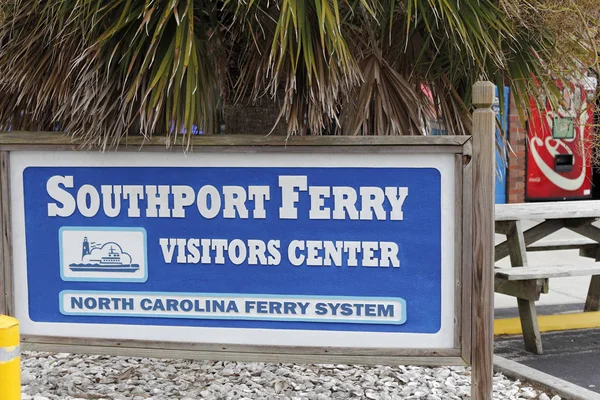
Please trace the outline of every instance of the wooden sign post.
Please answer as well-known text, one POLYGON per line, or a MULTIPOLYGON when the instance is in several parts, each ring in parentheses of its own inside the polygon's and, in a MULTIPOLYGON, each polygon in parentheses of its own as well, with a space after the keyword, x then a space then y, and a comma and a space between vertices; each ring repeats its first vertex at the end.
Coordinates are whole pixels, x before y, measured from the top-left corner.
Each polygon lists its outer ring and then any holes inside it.
POLYGON ((483 82, 475 86, 474 136, 398 137, 293 137, 199 136, 193 139, 193 151, 186 154, 165 147, 166 138, 129 138, 114 152, 85 151, 60 133, 0 132, 0 253, 0 312, 19 319, 23 349, 104 354, 245 361, 473 366, 473 399, 491 399, 492 365, 493 204, 494 86, 483 82))
POLYGON ((492 107, 495 95, 495 86, 489 82, 478 82, 473 89, 473 103, 477 108, 473 115, 473 155, 473 266, 474 270, 473 293, 473 313, 472 392, 472 400, 486 400, 492 398, 493 356, 494 274, 494 211, 495 137, 496 117, 492 107))

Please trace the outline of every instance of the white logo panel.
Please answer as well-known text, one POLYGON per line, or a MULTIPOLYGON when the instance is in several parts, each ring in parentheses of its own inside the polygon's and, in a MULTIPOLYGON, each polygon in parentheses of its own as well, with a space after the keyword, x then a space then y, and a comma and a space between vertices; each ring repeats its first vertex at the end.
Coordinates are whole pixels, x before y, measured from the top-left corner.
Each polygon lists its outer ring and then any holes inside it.
POLYGON ((65 281, 132 282, 146 282, 147 276, 146 231, 142 228, 62 227, 59 233, 61 278, 65 281))

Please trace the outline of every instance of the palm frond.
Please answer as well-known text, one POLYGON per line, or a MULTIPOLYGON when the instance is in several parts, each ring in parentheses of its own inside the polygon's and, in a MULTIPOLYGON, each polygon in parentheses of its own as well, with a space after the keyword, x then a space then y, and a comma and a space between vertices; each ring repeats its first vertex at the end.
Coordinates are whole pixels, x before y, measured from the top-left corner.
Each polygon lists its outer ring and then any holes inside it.
POLYGON ((216 72, 218 51, 212 50, 210 37, 218 34, 219 24, 211 18, 214 2, 191 0, 112 0, 101 2, 70 0, 52 6, 36 1, 33 7, 21 6, 1 28, 0 37, 5 38, 0 56, 0 70, 6 69, 0 80, 0 92, 21 94, 15 99, 7 101, 0 111, 0 120, 14 124, 15 118, 24 115, 44 125, 56 123, 70 134, 87 139, 88 143, 107 147, 115 145, 130 132, 140 132, 144 135, 189 133, 196 128, 209 133, 215 132, 220 87, 216 72), (34 68, 14 68, 10 58, 17 59, 20 66, 24 63, 34 68), (43 87, 39 87, 40 77, 45 77, 43 87))
POLYGON ((471 131, 471 87, 479 79, 489 79, 501 86, 508 82, 524 119, 532 97, 560 101, 557 81, 572 78, 588 68, 600 71, 596 46, 600 28, 600 4, 594 0, 122 0, 62 0, 56 3, 40 0, 0 0, 0 129, 42 130, 59 129, 104 148, 113 147, 129 134, 191 135, 194 130, 217 134, 224 107, 239 102, 271 101, 280 105, 278 118, 287 124, 287 134, 409 135, 426 133, 430 117, 440 118, 450 133, 467 134, 471 131))

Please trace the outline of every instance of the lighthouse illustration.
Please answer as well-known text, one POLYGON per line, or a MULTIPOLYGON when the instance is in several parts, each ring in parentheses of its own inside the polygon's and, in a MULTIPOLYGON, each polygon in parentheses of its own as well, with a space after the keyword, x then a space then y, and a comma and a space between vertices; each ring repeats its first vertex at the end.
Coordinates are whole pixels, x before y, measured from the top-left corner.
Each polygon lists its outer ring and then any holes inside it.
POLYGON ((82 261, 85 256, 90 254, 89 245, 89 243, 87 237, 84 237, 82 249, 82 261))
POLYGON ((115 242, 98 243, 89 241, 87 236, 84 236, 82 244, 81 259, 81 263, 75 263, 69 264, 69 270, 76 272, 136 272, 139 268, 139 264, 134 264, 130 255, 122 249, 121 245, 115 242))

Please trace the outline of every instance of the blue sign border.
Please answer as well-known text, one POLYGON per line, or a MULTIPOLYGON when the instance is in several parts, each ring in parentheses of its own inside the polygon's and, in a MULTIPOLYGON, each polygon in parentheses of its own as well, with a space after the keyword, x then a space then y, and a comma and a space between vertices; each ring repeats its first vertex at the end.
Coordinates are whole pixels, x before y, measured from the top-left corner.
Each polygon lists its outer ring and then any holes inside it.
MULTIPOLYGON (((351 325, 338 320, 319 326, 316 322, 324 322, 320 319, 311 324, 304 324, 305 320, 300 321, 280 320, 270 322, 252 321, 243 321, 238 318, 228 319, 224 324, 218 324, 216 320, 227 320, 221 317, 212 319, 206 318, 179 318, 181 323, 167 322, 162 318, 154 318, 150 315, 143 318, 133 318, 112 315, 99 317, 96 313, 92 316, 65 316, 61 314, 58 305, 58 291, 55 291, 49 303, 43 299, 43 295, 50 290, 46 277, 53 275, 43 268, 41 277, 28 271, 28 282, 34 281, 39 285, 38 289, 29 292, 30 305, 35 301, 39 308, 34 310, 29 308, 29 318, 35 322, 57 322, 91 324, 114 324, 138 326, 174 326, 215 328, 284 329, 366 332, 377 332, 388 333, 397 332, 435 334, 442 328, 442 295, 440 286, 424 288, 432 295, 427 295, 425 290, 415 290, 415 287, 426 281, 432 284, 441 279, 441 246, 441 171, 434 166, 385 166, 378 167, 349 167, 345 166, 323 167, 263 167, 204 167, 122 166, 118 167, 88 166, 26 167, 23 174, 25 197, 25 224, 34 223, 39 227, 40 221, 47 221, 45 216, 47 197, 43 192, 45 188, 38 183, 45 181, 38 175, 61 173, 80 174, 84 172, 88 183, 98 185, 109 179, 113 179, 115 184, 125 184, 129 182, 144 184, 153 184, 170 179, 169 184, 189 184, 200 185, 218 177, 218 185, 232 184, 238 179, 246 179, 250 182, 255 182, 258 178, 263 179, 263 171, 275 177, 282 171, 286 173, 313 176, 317 185, 329 184, 329 175, 341 170, 349 174, 335 175, 336 183, 357 188, 365 184, 378 186, 397 173, 405 173, 406 185, 420 185, 425 181, 432 184, 426 186, 428 193, 419 190, 418 196, 409 196, 410 205, 416 212, 410 212, 411 219, 406 218, 407 224, 412 223, 412 227, 406 230, 406 234, 412 245, 411 249, 422 246, 416 237, 414 228, 430 233, 424 224, 414 222, 425 217, 430 224, 434 224, 433 231, 439 240, 432 244, 433 248, 429 252, 411 253, 414 265, 423 264, 421 257, 426 256, 436 259, 429 274, 434 274, 431 281, 421 279, 412 283, 407 280, 400 281, 408 290, 403 291, 389 280, 383 281, 390 298, 398 294, 410 305, 411 317, 405 325, 376 323, 351 325), (424 207, 424 199, 433 201, 435 206, 432 210, 424 207), (42 310, 51 307, 54 302, 54 314, 40 314, 42 310), (148 171, 141 180, 133 180, 140 171, 148 171), (124 169, 131 169, 131 174, 117 173, 115 178, 110 175, 124 169), (410 295, 416 296, 422 305, 413 308, 414 299, 410 295), (178 172, 176 181, 171 180, 174 172, 178 172), (26 194, 29 189, 34 193, 30 197, 26 194), (377 175, 372 173, 376 171, 383 171, 377 175), (34 194, 40 190, 42 191, 41 195, 34 194), (414 328, 414 323, 419 326, 414 328), (389 329, 384 326, 389 324, 389 329), (403 296, 407 292, 409 296, 403 296)), ((185 265, 174 265, 169 270, 156 268, 157 262, 161 264, 156 250, 151 245, 147 250, 147 259, 151 259, 153 271, 148 281, 161 282, 161 286, 166 275, 170 278, 169 284, 176 282, 177 275, 172 273, 182 271, 185 265)), ((360 222, 371 227, 343 231, 348 240, 354 240, 368 232, 380 234, 380 228, 375 229, 375 225, 382 226, 380 222, 360 222)), ((355 297, 368 297, 379 292, 379 288, 368 293, 368 287, 364 287, 365 281, 360 277, 362 269, 351 269, 355 275, 354 283, 348 282, 360 290, 355 297)), ((302 292, 309 290, 318 293, 312 285, 327 269, 320 270, 315 269, 307 284, 300 287, 302 292)), ((178 237, 176 231, 167 219, 151 220, 162 229, 167 227, 167 237, 178 237)), ((48 263, 41 255, 52 251, 52 244, 44 243, 45 248, 37 252, 40 268, 48 263)), ((101 216, 97 222, 102 227, 106 227, 109 222, 124 223, 129 219, 124 216, 116 220, 101 216)), ((69 217, 74 227, 89 223, 89 218, 75 214, 69 217)), ((288 293, 280 294, 277 288, 257 293, 261 296, 265 293, 276 293, 275 296, 302 296, 302 293, 290 293, 288 284, 288 293)), ((50 228, 54 225, 59 229, 64 225, 66 220, 49 220, 41 225, 45 228, 50 228)), ((244 239, 248 238, 247 231, 254 221, 239 221, 244 236, 238 236, 244 239)), ((88 278, 72 287, 62 289, 79 290, 92 286, 88 278)), ((299 271, 305 270, 292 268, 290 276, 285 278, 292 283, 298 282, 299 271)), ((121 278, 112 282, 122 282, 124 291, 135 291, 136 284, 126 282, 121 278)), ((246 286, 248 282, 241 279, 239 274, 230 274, 229 279, 234 280, 234 284, 246 286)), ((226 224, 212 222, 214 229, 223 231, 227 228, 226 224)), ((211 280, 220 279, 215 268, 211 270, 207 268, 204 272, 213 274, 211 280)), ((190 281, 180 280, 178 284, 183 285, 182 289, 190 289, 190 281)), ((146 228, 149 236, 146 240, 153 244, 153 229, 146 228)), ((261 272, 260 280, 268 276, 267 270, 254 269, 255 272, 261 272)), ((149 286, 148 292, 156 293, 160 292, 173 293, 155 288, 149 286)), ((96 285, 96 289, 110 289, 109 285, 96 285)), ((217 281, 222 286, 232 284, 228 281, 217 281)), ((342 287, 333 285, 331 289, 340 292, 342 287)), ((225 286, 219 293, 231 293, 225 286)), ((382 224, 389 229, 391 223, 387 221, 382 224)), ((286 220, 285 225, 299 225, 286 220)), ((28 242, 35 241, 35 237, 29 236, 28 242)), ((422 277, 421 267, 415 271, 422 277)), ((146 218, 142 217, 137 223, 145 222, 146 218)), ((343 221, 335 221, 336 225, 342 225, 343 221)), ((280 231, 287 235, 290 229, 280 231)), ((345 296, 343 293, 330 293, 335 295, 345 296)), ((301 240, 309 239, 304 236, 299 236, 301 240)), ((318 221, 313 224, 323 224, 323 221, 318 221)), ((36 228, 37 235, 43 234, 36 228)), ((261 221, 261 226, 269 226, 261 221)), ((126 230, 132 228, 120 226, 126 230)), ((308 207, 305 202, 301 207, 308 207)), ((270 232, 266 228, 265 235, 270 232)), ((183 290, 185 294, 191 290, 183 290)), ((115 229, 111 226, 106 230, 115 229)), ((271 204, 272 209, 277 204, 271 204)), ((101 279, 102 283, 109 281, 101 279)), ((91 230, 86 226, 84 230, 91 230)), ((378 240, 376 236, 371 240, 378 240)), ((321 280, 325 283, 330 281, 321 280)))

